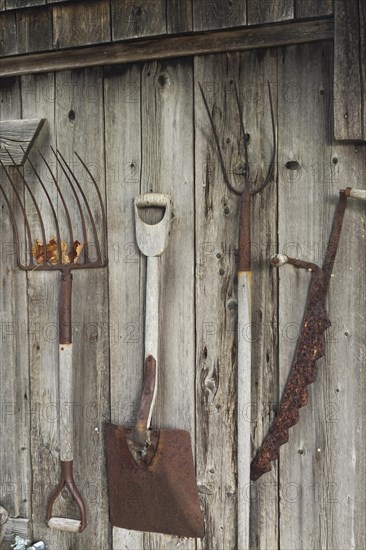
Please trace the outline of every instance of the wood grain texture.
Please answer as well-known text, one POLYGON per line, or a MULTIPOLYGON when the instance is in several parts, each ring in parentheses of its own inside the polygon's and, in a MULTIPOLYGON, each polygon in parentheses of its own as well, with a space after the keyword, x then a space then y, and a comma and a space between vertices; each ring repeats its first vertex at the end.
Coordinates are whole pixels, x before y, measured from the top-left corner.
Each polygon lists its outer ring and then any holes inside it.
POLYGON ((7 10, 12 9, 20 10, 25 8, 42 5, 46 4, 46 0, 5 0, 6 4, 6 8, 7 10))
POLYGON ((139 0, 114 0, 112 3, 112 40, 119 40, 147 36, 166 34, 166 4, 165 0, 149 0, 149 2, 142 2, 139 0))
POLYGON ((22 10, 18 11, 16 15, 17 25, 18 47, 19 53, 26 53, 45 50, 51 50, 53 46, 52 39, 52 28, 51 11, 41 8, 40 9, 22 10))
POLYGON ((330 15, 334 13, 334 0, 296 0, 296 4, 295 9, 296 18, 311 17, 316 17, 321 16, 330 15))
MULTIPOLYGON (((355 547, 364 544, 358 516, 350 519, 363 493, 355 485, 364 483, 364 474, 356 474, 354 455, 363 460, 365 449, 357 434, 362 428, 363 400, 357 397, 364 387, 364 377, 359 375, 359 362, 364 350, 359 330, 364 332, 364 285, 349 293, 354 266, 362 280, 365 272, 356 268, 365 264, 361 227, 363 223, 360 210, 349 205, 329 294, 329 311, 332 324, 326 335, 327 345, 325 357, 319 364, 317 380, 311 389, 309 405, 300 412, 300 421, 291 431, 289 444, 282 448, 280 457, 281 509, 280 548, 343 548, 352 540, 355 547), (343 366, 348 361, 349 369, 345 377, 343 366), (355 334, 355 339, 348 338, 348 332, 355 334), (345 295, 349 306, 344 307, 345 295), (305 506, 309 513, 303 513, 305 506)), ((343 155, 348 158, 346 146, 337 155, 332 148, 329 122, 331 105, 332 52, 329 45, 291 48, 284 53, 279 78, 282 87, 279 97, 280 126, 289 130, 280 133, 279 152, 280 179, 279 186, 279 251, 321 264, 331 228, 339 188, 353 183, 353 171, 340 173, 337 161, 343 155), (298 160, 301 169, 292 171, 283 167, 290 160, 298 160), (296 67, 302 67, 294 86, 293 75, 296 67), (313 76, 309 80, 309 66, 313 76)), ((280 384, 281 392, 287 377, 303 312, 309 282, 308 273, 281 268, 279 320, 280 326, 280 384)), ((358 176, 364 173, 364 158, 353 155, 358 176)))
MULTIPOLYGON (((2 290, 1 294, 0 321, 3 333, 2 342, 2 352, 0 356, 0 384, 2 393, 3 419, 0 425, 0 438, 2 442, 0 452, 1 484, 2 488, 1 503, 11 517, 29 517, 31 513, 31 500, 30 431, 29 399, 30 395, 29 372, 29 353, 28 348, 26 274, 16 267, 16 257, 13 230, 8 210, 3 196, 1 196, 0 222, 1 226, 1 252, 0 273, 2 290)), ((21 102, 20 83, 18 79, 1 81, 0 90, 0 119, 7 119, 21 116, 21 102)), ((9 186, 1 170, 1 181, 6 190, 16 215, 21 214, 19 206, 16 201, 14 193, 10 191, 9 186)), ((12 172, 18 191, 22 195, 22 184, 19 177, 12 172)), ((19 224, 19 237, 23 239, 22 225, 19 224)))
POLYGON ((187 32, 193 30, 193 4, 192 0, 167 0, 166 8, 167 12, 167 34, 173 34, 187 32))
POLYGON ((9 13, 3 12, 5 13, 0 14, 0 56, 13 55, 18 53, 17 33, 16 24, 16 16, 14 12, 9 13))
POLYGON ((334 138, 340 140, 361 140, 366 139, 366 120, 365 116, 366 98, 365 94, 366 80, 366 65, 364 53, 366 42, 366 14, 363 3, 358 0, 335 0, 335 49, 334 72, 334 138))
MULTIPOLYGON (((124 65, 105 70, 104 78, 106 154, 108 209, 108 227, 110 258, 109 266, 110 334, 111 421, 121 425, 133 425, 137 412, 143 377, 144 341, 144 277, 142 259, 138 252, 135 239, 133 204, 134 197, 141 192, 141 114, 140 89, 141 69, 140 65, 124 65)), ((143 548, 143 533, 113 528, 113 549, 143 548)))
MULTIPOLYGON (((74 377, 76 410, 74 424, 74 466, 77 483, 86 501, 88 518, 88 528, 81 534, 67 536, 70 545, 76 550, 90 546, 102 548, 108 547, 109 533, 105 460, 104 454, 103 425, 109 413, 109 374, 108 369, 109 359, 108 330, 107 269, 93 269, 81 270, 74 274, 73 285, 73 322, 75 327, 73 341, 73 359, 75 367, 74 377)), ((101 217, 96 196, 92 192, 90 181, 72 153, 76 150, 94 175, 103 197, 105 197, 104 136, 104 121, 102 72, 99 68, 80 72, 61 73, 56 76, 56 90, 62 100, 56 101, 57 145, 69 162, 74 162, 74 168, 83 185, 90 206, 100 229, 101 217)), ((72 219, 75 235, 79 234, 82 242, 80 218, 75 208, 72 219)), ((61 513, 63 517, 76 517, 68 513, 61 513)))
MULTIPOLYGON (((59 426, 57 414, 58 400, 58 337, 57 326, 60 273, 33 272, 27 275, 28 295, 28 329, 30 336, 30 368, 31 390, 29 408, 34 413, 30 416, 31 426, 32 472, 31 486, 32 512, 31 519, 36 537, 61 548, 67 544, 62 533, 55 533, 45 526, 46 505, 48 497, 59 475, 59 426)), ((49 185, 49 192, 53 201, 57 205, 57 193, 38 154, 37 149, 41 150, 48 162, 53 163, 52 153, 48 147, 56 145, 55 128, 55 95, 54 74, 22 77, 23 115, 31 117, 44 116, 47 120, 44 128, 30 157, 36 168, 49 185)), ((49 209, 47 200, 41 187, 32 178, 28 163, 25 168, 25 174, 33 184, 32 188, 42 214, 47 233, 55 233, 55 225, 49 209)), ((40 223, 33 202, 28 199, 27 205, 33 238, 41 238, 40 223)), ((54 510, 65 510, 65 506, 54 510)), ((70 500, 62 497, 63 502, 70 500)))
POLYGON ((254 0, 247 0, 248 8, 247 6, 248 14, 248 24, 260 24, 285 20, 292 19, 294 18, 294 0, 266 0, 262 1, 254 0))
MULTIPOLYGON (((194 145, 193 110, 193 75, 191 59, 178 62, 148 63, 144 65, 141 78, 141 113, 142 141, 141 192, 159 192, 171 194, 173 203, 173 217, 168 245, 160 261, 159 353, 160 364, 159 387, 151 426, 185 429, 191 434, 194 455, 195 425, 195 407, 194 398, 195 388, 194 263, 194 145)), ((148 534, 143 537, 146 548, 168 549, 178 544, 184 548, 195 549, 194 539, 180 540, 176 537, 148 534)))
POLYGON ((53 45, 55 49, 60 48, 68 48, 111 41, 110 30, 110 4, 108 0, 94 0, 86 2, 55 5, 52 10, 53 32, 53 45))
POLYGON ((230 0, 204 0, 203 2, 193 1, 193 30, 198 31, 239 26, 246 24, 246 0, 241 0, 234 2, 230 0))
POLYGON ((0 121, 0 158, 4 165, 22 165, 24 162, 27 155, 31 149, 44 122, 44 119, 20 119, 22 120, 0 121), (10 154, 12 158, 8 155, 10 154))
POLYGON ((153 38, 124 44, 114 44, 85 48, 64 50, 60 52, 52 52, 45 54, 35 54, 24 56, 12 56, 3 59, 0 68, 0 76, 16 76, 20 74, 38 73, 93 66, 109 65, 155 59, 164 59, 231 51, 241 51, 325 40, 331 40, 334 35, 333 22, 332 17, 318 20, 295 22, 285 22, 281 24, 222 31, 214 31, 186 36, 153 38))
POLYGON ((231 175, 238 160, 237 151, 240 137, 237 112, 233 92, 233 82, 238 80, 238 56, 221 55, 195 59, 195 102, 196 138, 195 142, 196 200, 196 361, 197 365, 196 384, 197 478, 206 516, 206 535, 204 540, 198 542, 198 548, 236 548, 237 503, 236 480, 236 365, 235 361, 237 317, 235 276, 237 268, 235 252, 238 238, 238 201, 225 187, 212 138, 212 130, 197 83, 201 83, 210 106, 216 105, 214 112, 218 133, 224 143, 230 143, 224 150, 224 157, 231 175))

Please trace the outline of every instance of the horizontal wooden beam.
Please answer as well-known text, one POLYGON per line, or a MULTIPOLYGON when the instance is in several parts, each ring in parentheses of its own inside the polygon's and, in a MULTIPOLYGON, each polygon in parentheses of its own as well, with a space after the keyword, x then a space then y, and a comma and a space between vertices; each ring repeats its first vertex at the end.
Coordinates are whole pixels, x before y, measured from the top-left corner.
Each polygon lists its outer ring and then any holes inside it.
POLYGON ((165 36, 127 41, 116 43, 42 53, 12 56, 1 59, 0 64, 0 77, 12 77, 20 75, 67 70, 88 67, 181 57, 282 46, 334 39, 333 17, 325 18, 248 27, 237 29, 192 33, 174 37, 165 36))

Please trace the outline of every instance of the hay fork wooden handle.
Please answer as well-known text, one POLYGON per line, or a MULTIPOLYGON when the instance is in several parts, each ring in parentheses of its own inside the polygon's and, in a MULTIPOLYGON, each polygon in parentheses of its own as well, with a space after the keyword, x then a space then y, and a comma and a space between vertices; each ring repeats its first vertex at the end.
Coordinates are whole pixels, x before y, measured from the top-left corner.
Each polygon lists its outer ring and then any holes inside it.
POLYGON ((147 258, 145 322, 145 366, 148 361, 154 360, 155 381, 149 383, 153 388, 153 397, 142 412, 140 405, 139 416, 135 432, 140 444, 146 444, 146 432, 150 426, 152 414, 157 394, 158 368, 158 325, 159 303, 159 257, 164 251, 167 246, 171 222, 171 197, 165 194, 149 193, 140 195, 135 198, 135 219, 136 239, 139 249, 147 258), (150 207, 164 208, 164 215, 160 222, 152 225, 146 223, 141 219, 139 209, 150 207))

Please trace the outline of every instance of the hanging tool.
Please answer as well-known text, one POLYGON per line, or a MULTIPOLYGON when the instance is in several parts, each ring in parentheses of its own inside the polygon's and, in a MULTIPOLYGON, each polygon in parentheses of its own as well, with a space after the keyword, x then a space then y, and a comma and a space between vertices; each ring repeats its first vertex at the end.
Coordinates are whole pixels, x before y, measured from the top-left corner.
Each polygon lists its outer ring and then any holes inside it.
POLYGON ((327 248, 322 268, 313 263, 308 262, 282 255, 276 255, 272 260, 273 266, 280 267, 287 263, 311 272, 311 280, 303 319, 293 361, 285 389, 280 404, 278 412, 268 434, 262 444, 251 464, 251 479, 256 480, 271 469, 271 461, 278 459, 280 446, 288 442, 289 434, 289 428, 295 425, 299 419, 299 409, 308 403, 308 385, 314 382, 317 374, 317 361, 325 354, 325 340, 324 333, 331 325, 326 308, 326 297, 337 251, 348 197, 357 195, 350 189, 341 190, 338 205, 334 217, 333 227, 327 248))
POLYGON ((158 387, 159 258, 167 246, 171 221, 171 198, 167 195, 150 193, 137 196, 134 203, 135 216, 136 239, 139 249, 147 258, 145 329, 144 380, 140 404, 134 429, 108 423, 106 430, 107 461, 110 513, 111 521, 114 526, 141 531, 146 531, 170 534, 182 537, 202 537, 204 533, 204 526, 197 489, 190 436, 189 431, 172 429, 151 429, 150 424, 158 387), (154 207, 164 210, 163 218, 157 224, 151 225, 143 222, 140 216, 140 209, 154 207))
MULTIPOLYGON (((231 192, 240 197, 239 244, 238 277, 238 376, 237 389, 238 408, 251 402, 251 284, 251 212, 251 200, 253 196, 263 191, 273 177, 276 149, 276 133, 270 84, 268 84, 272 126, 273 148, 269 168, 263 183, 258 185, 256 176, 254 190, 251 180, 247 143, 250 136, 245 132, 242 109, 240 104, 238 91, 235 85, 235 94, 244 151, 244 171, 243 175, 244 183, 242 189, 236 189, 232 184, 225 166, 219 138, 209 106, 201 85, 199 85, 203 100, 212 128, 224 181, 231 192), (243 334, 245 329, 245 338, 243 334)), ((250 484, 251 433, 251 423, 247 419, 243 419, 238 415, 237 445, 238 467, 238 495, 244 495, 250 484)), ((249 525, 250 499, 243 498, 238 507, 238 547, 243 548, 249 547, 249 525)))
MULTIPOLYGON (((104 267, 107 262, 106 217, 101 193, 92 174, 78 154, 74 153, 91 180, 96 202, 99 206, 101 225, 103 236, 103 247, 101 246, 95 219, 84 191, 74 173, 60 152, 51 148, 57 164, 63 174, 73 200, 67 200, 65 193, 44 156, 39 154, 54 184, 67 220, 66 240, 62 240, 59 218, 49 192, 33 162, 28 157, 27 162, 31 168, 31 172, 43 189, 55 226, 56 236, 47 240, 45 226, 38 202, 27 179, 19 168, 15 167, 27 195, 35 209, 39 224, 42 240, 33 239, 27 212, 26 201, 22 199, 16 183, 0 158, 0 163, 10 185, 9 191, 13 192, 22 214, 26 237, 26 258, 22 262, 20 236, 17 220, 11 201, 10 194, 6 192, 4 185, 0 183, 0 189, 9 210, 15 239, 17 264, 20 269, 30 272, 56 270, 61 272, 61 283, 59 305, 59 392, 60 414, 60 458, 61 476, 58 484, 52 492, 48 500, 46 520, 49 527, 72 532, 81 532, 85 529, 87 521, 85 504, 76 486, 73 476, 73 464, 74 450, 72 425, 67 405, 73 402, 72 326, 71 322, 72 278, 72 271, 78 269, 92 269, 104 267), (80 520, 66 518, 52 517, 53 502, 66 486, 76 502, 80 512, 80 520), (72 206, 80 217, 82 229, 80 242, 76 240, 71 219, 72 206), (92 234, 93 254, 95 248, 96 258, 90 257, 88 233, 92 234)), ((12 154, 7 150, 10 160, 15 164, 12 154)))

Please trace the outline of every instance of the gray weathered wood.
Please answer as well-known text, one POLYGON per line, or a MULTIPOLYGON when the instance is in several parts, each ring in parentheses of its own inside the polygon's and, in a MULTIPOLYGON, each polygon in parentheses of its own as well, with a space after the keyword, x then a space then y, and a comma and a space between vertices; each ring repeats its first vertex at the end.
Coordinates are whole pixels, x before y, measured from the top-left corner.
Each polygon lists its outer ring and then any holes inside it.
POLYGON ((234 2, 230 0, 205 0, 203 1, 193 1, 193 26, 194 30, 198 31, 222 28, 233 27, 246 24, 246 4, 247 0, 241 0, 234 2))
POLYGON ((39 8, 40 9, 22 10, 17 12, 17 29, 18 51, 20 53, 27 53, 37 51, 42 51, 51 50, 53 46, 52 41, 52 23, 50 10, 39 8))
POLYGON ((215 120, 218 126, 218 132, 224 142, 230 138, 230 145, 225 148, 224 155, 231 172, 237 160, 233 153, 238 143, 238 117, 234 101, 228 101, 235 96, 226 92, 231 87, 230 80, 238 80, 238 69, 237 56, 231 56, 229 64, 226 55, 195 59, 196 101, 195 105, 196 137, 195 145, 196 197, 196 353, 197 371, 196 375, 197 477, 207 520, 205 540, 198 542, 198 548, 236 548, 237 503, 236 484, 236 454, 235 450, 236 430, 236 372, 235 359, 237 315, 235 282, 236 268, 235 250, 237 246, 238 229, 237 218, 237 201, 227 190, 224 184, 212 138, 212 130, 196 82, 201 82, 210 106, 213 102, 217 105, 215 120))
POLYGON ((139 0, 114 0, 112 3, 112 34, 113 40, 119 40, 129 38, 134 38, 144 36, 151 36, 166 33, 166 4, 165 0, 149 0, 149 2, 142 2, 139 0))
POLYGON ((9 517, 8 520, 4 526, 3 541, 3 546, 7 545, 9 546, 14 543, 15 536, 19 536, 25 539, 32 540, 32 527, 31 520, 23 518, 15 518, 9 517))
POLYGON ((294 18, 294 0, 260 0, 262 1, 254 0, 247 0, 248 8, 247 7, 248 15, 248 24, 262 24, 268 22, 282 21, 294 18))
MULTIPOLYGON (((59 473, 59 425, 57 412, 58 398, 58 338, 57 325, 58 319, 59 273, 35 272, 27 275, 28 305, 28 330, 30 334, 30 367, 31 391, 29 399, 29 409, 35 412, 30 416, 31 428, 30 446, 32 450, 32 520, 35 536, 51 545, 62 548, 67 542, 61 533, 54 534, 45 524, 46 503, 50 493, 56 483, 59 473)), ((56 145, 54 112, 55 104, 54 74, 22 77, 23 115, 31 117, 46 117, 45 129, 39 136, 37 146, 42 152, 48 162, 53 163, 52 154, 49 147, 56 145), (47 97, 43 94, 47 89, 47 97)), ((33 191, 41 211, 47 233, 55 234, 55 225, 44 193, 40 185, 34 182, 33 191)), ((37 170, 49 184, 48 190, 53 201, 57 205, 57 192, 50 180, 37 151, 34 147, 29 156, 37 170)), ((34 238, 41 238, 39 222, 33 203, 27 199, 27 210, 34 238)), ((31 177, 31 172, 27 163, 25 170, 26 177, 31 177)))
MULTIPOLYGON (((140 88, 141 68, 136 65, 126 65, 107 70, 104 77, 106 157, 108 209, 109 260, 110 340, 111 421, 123 425, 133 425, 142 385, 143 369, 143 338, 144 278, 141 265, 142 259, 138 253, 135 240, 133 209, 133 199, 141 190, 140 176, 141 170, 141 135, 140 88)), ((143 533, 113 528, 113 548, 119 549, 143 548, 143 533)))
POLYGON ((191 31, 193 30, 193 13, 192 0, 167 0, 167 33, 170 34, 181 33, 191 31))
POLYGON ((364 91, 366 87, 366 63, 364 54, 366 43, 366 13, 364 3, 357 0, 335 0, 335 35, 334 86, 334 138, 340 140, 361 140, 366 139, 366 99, 364 91))
POLYGON ((52 10, 53 30, 53 44, 54 48, 68 48, 111 41, 110 30, 110 4, 108 0, 94 0, 86 2, 55 5, 52 10))
POLYGON ((332 17, 318 20, 295 22, 285 22, 281 24, 224 31, 216 31, 176 37, 163 37, 158 39, 140 40, 134 42, 65 50, 61 52, 52 52, 45 54, 36 54, 4 58, 0 68, 0 76, 15 76, 21 74, 37 73, 93 66, 109 65, 155 59, 163 59, 196 55, 201 55, 229 51, 242 51, 260 48, 264 48, 333 39, 334 34, 332 17))
MULTIPOLYGON (((5 507, 11 517, 30 517, 32 492, 30 460, 31 451, 29 438, 30 424, 30 409, 29 364, 27 318, 26 274, 16 268, 16 260, 14 236, 9 214, 4 198, 1 195, 1 250, 0 275, 2 283, 0 321, 3 329, 2 350, 0 357, 0 384, 2 395, 3 419, 0 425, 0 465, 2 490, 1 505, 5 507)), ((21 114, 21 105, 20 84, 18 79, 0 82, 0 119, 19 118, 21 114)), ((16 215, 21 214, 20 209, 11 191, 3 173, 1 173, 1 180, 6 189, 16 215)), ((12 172, 12 176, 20 193, 22 193, 22 185, 18 176, 12 172)), ((19 224, 19 237, 23 241, 22 225, 19 224)))
MULTIPOLYGON (((75 367, 74 380, 74 399, 77 406, 74 423, 74 461, 76 481, 87 505, 88 527, 82 534, 67 535, 68 544, 76 550, 87 547, 107 548, 109 535, 106 474, 104 454, 103 423, 109 412, 109 386, 107 325, 108 321, 107 282, 107 269, 78 270, 73 279, 73 322, 75 326, 73 340, 73 359, 75 367)), ((84 187, 92 212, 97 218, 97 224, 101 225, 101 217, 97 199, 91 192, 90 180, 72 153, 77 151, 95 177, 104 198, 105 195, 104 145, 103 122, 103 103, 102 72, 99 68, 80 72, 70 72, 56 75, 56 90, 63 99, 56 102, 57 145, 69 162, 74 162, 73 166, 84 187)), ((75 235, 79 234, 82 242, 81 222, 76 210, 71 214, 75 235)), ((75 512, 70 513, 54 514, 75 518, 75 512)))
POLYGON ((12 9, 17 9, 17 10, 26 8, 34 6, 42 5, 46 4, 46 0, 5 0, 6 2, 6 8, 7 10, 12 9))
POLYGON ((295 10, 296 18, 309 17, 315 17, 327 15, 330 15, 334 13, 334 0, 296 0, 296 5, 295 10))
MULTIPOLYGON (((343 548, 349 546, 362 547, 364 534, 360 516, 353 515, 363 497, 363 491, 355 459, 363 461, 365 450, 357 434, 363 429, 364 399, 358 396, 364 393, 365 377, 359 371, 364 351, 363 342, 365 330, 364 306, 365 302, 364 269, 355 267, 365 265, 364 235, 360 229, 364 219, 360 207, 348 205, 343 232, 328 298, 330 318, 333 324, 327 332, 326 357, 318 362, 318 375, 315 384, 310 389, 309 403, 300 413, 300 421, 290 432, 290 443, 282 448, 280 460, 280 502, 281 508, 280 543, 282 548, 343 548)), ((279 108, 280 116, 279 166, 280 170, 279 195, 279 252, 322 263, 332 223, 339 188, 364 179, 365 162, 363 155, 355 155, 353 147, 330 146, 329 122, 331 101, 332 57, 330 45, 290 48, 286 53, 279 77, 281 83, 279 108), (289 160, 298 160, 301 169, 290 171, 283 167, 289 160), (297 70, 297 83, 294 87, 293 74, 297 70), (309 80, 309 65, 313 76, 309 80), (342 166, 335 164, 340 158, 342 166)), ((308 273, 283 267, 280 276, 280 306, 279 311, 280 341, 280 388, 282 392, 294 351, 299 325, 302 318, 309 281, 308 273)))
POLYGON ((17 35, 16 22, 16 16, 14 12, 8 13, 5 12, 0 15, 0 56, 13 55, 18 53, 17 35))
MULTIPOLYGON (((178 62, 148 63, 144 65, 142 73, 141 106, 142 144, 141 188, 143 192, 153 191, 171 194, 173 203, 173 221, 168 245, 161 259, 160 295, 162 299, 159 316, 159 334, 160 382, 152 425, 157 426, 187 429, 191 435, 194 455, 195 425, 195 404, 194 400, 195 376, 194 315, 194 188, 194 149, 192 84, 192 64, 190 59, 178 62)), ((193 539, 181 540, 171 536, 148 534, 143 537, 147 548, 169 549, 178 544, 183 548, 195 549, 195 543, 193 539)))
POLYGON ((44 119, 19 119, 21 120, 0 121, 0 158, 4 165, 20 165, 24 164, 26 158, 30 151, 41 128, 44 122, 44 119), (9 152, 12 158, 11 159, 8 153, 9 152))

